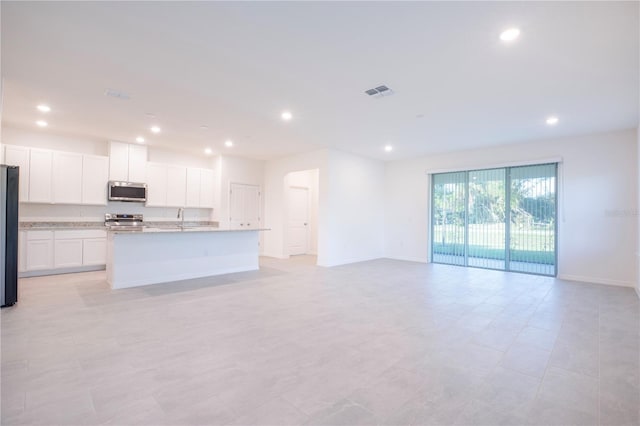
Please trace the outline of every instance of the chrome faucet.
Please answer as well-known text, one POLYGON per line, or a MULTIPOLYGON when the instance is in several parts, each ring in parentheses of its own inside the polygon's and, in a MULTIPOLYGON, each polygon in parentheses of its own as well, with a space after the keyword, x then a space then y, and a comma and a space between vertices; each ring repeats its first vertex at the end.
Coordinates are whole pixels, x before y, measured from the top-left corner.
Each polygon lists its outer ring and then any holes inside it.
POLYGON ((177 218, 182 220, 182 226, 184 226, 184 208, 180 208, 178 209, 177 218))

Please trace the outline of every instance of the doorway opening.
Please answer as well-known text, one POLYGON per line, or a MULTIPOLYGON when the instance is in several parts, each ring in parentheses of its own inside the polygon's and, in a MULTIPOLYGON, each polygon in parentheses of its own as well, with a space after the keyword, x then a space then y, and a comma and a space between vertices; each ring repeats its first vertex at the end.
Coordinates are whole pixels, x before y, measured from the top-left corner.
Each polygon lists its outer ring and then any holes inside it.
POLYGON ((284 237, 286 252, 289 256, 304 255, 317 255, 318 223, 318 201, 319 169, 312 169, 288 173, 285 177, 285 218, 284 237))

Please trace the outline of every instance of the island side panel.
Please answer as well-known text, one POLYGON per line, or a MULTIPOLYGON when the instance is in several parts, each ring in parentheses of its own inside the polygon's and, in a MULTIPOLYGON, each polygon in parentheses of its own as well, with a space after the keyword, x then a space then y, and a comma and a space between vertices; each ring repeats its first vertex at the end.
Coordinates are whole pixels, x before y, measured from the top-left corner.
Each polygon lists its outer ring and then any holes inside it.
POLYGON ((112 288, 116 289, 225 274, 259 269, 259 240, 258 231, 230 231, 226 232, 146 233, 109 233, 108 242, 107 277, 112 288))

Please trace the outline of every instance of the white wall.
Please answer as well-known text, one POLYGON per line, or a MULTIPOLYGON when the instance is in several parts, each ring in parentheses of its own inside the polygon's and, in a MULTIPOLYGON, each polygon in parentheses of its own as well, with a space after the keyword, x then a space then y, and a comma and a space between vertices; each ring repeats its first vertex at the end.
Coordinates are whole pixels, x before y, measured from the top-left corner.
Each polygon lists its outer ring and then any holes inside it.
POLYGON ((265 255, 277 257, 287 257, 285 236, 286 175, 293 172, 318 168, 318 266, 332 266, 382 257, 384 252, 383 216, 384 212, 384 163, 335 150, 320 150, 267 162, 265 170, 265 224, 272 230, 265 233, 265 255))
MULTIPOLYGON (((308 237, 309 237, 307 254, 317 255, 318 209, 318 202, 319 194, 318 190, 319 178, 319 169, 308 170, 290 173, 285 176, 285 188, 297 187, 307 188, 309 197, 308 237)), ((284 206, 289 206, 289 192, 285 189, 285 193, 284 206)), ((287 236, 289 235, 285 229, 284 241, 285 239, 285 246, 288 246, 287 236)), ((289 213, 285 207, 285 216, 289 213)), ((288 223, 287 217, 283 223, 288 223)))
MULTIPOLYGON (((264 186, 264 162, 261 161, 229 156, 219 156, 219 166, 220 190, 216 191, 219 195, 219 207, 214 214, 215 220, 219 221, 221 227, 229 225, 229 212, 230 184, 236 183, 260 186, 261 190, 264 186)), ((264 211, 264 197, 262 197, 261 204, 261 219, 264 211)))
MULTIPOLYGON (((107 206, 82 206, 22 203, 20 207, 20 221, 104 221, 104 213, 144 213, 146 221, 176 220, 177 208, 148 207, 135 203, 109 202, 107 206)), ((25 129, 8 126, 2 126, 3 144, 41 148, 86 154, 108 156, 108 141, 89 137, 61 135, 35 129, 25 129)), ((211 168, 215 166, 216 159, 191 155, 155 147, 148 146, 148 160, 154 162, 173 164, 189 167, 211 168)), ((185 211, 185 220, 211 220, 211 209, 196 209, 190 208, 185 211)))
POLYGON ((637 272, 636 293, 640 299, 640 127, 636 128, 637 145, 636 143, 637 155, 637 161, 636 165, 637 169, 637 195, 638 203, 636 207, 635 214, 637 218, 638 236, 638 243, 636 252, 637 272))
POLYGON ((382 161, 370 159, 331 149, 329 156, 328 202, 329 206, 327 220, 329 231, 326 264, 330 266, 384 257, 384 212, 385 166, 382 161))
POLYGON ((3 143, 6 144, 56 150, 93 155, 108 156, 108 141, 89 137, 70 136, 51 133, 44 130, 32 129, 26 129, 9 126, 2 126, 3 138, 3 143))
POLYGON ((292 172, 314 169, 318 169, 318 216, 317 220, 318 232, 317 240, 318 254, 317 264, 325 265, 326 242, 328 237, 328 229, 326 225, 326 221, 328 206, 327 190, 328 186, 328 150, 320 150, 269 161, 265 163, 264 184, 264 198, 265 207, 263 225, 271 230, 263 233, 264 238, 263 251, 265 255, 280 258, 288 257, 284 238, 285 228, 285 208, 286 204, 285 189, 285 177, 292 172))
MULTIPOLYGON (((0 123, 2 123, 3 100, 4 88, 4 80, 2 76, 0 74, 0 123)), ((4 164, 4 150, 2 130, 2 126, 0 124, 0 164, 4 164)), ((2 69, 1 64, 1 57, 0 60, 0 70, 2 69)), ((1 6, 0 9, 1 11, 1 6)))
POLYGON ((387 257, 427 262, 429 234, 428 170, 482 168, 505 163, 562 157, 558 226, 559 230, 558 253, 559 278, 627 286, 634 286, 638 278, 636 260, 639 221, 630 213, 638 207, 638 183, 637 136, 635 130, 615 132, 492 147, 483 149, 442 154, 388 163, 386 169, 385 249, 387 257))

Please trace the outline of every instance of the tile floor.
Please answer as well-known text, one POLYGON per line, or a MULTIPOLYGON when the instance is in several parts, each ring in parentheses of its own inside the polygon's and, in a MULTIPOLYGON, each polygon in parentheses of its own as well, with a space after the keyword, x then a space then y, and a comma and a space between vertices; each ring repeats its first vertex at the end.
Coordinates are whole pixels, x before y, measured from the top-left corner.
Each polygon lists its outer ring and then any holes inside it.
POLYGON ((109 291, 103 272, 25 279, 20 282, 20 303, 2 311, 1 424, 112 425, 291 425, 314 424, 347 425, 365 424, 548 425, 636 425, 640 423, 639 300, 631 289, 559 281, 551 278, 456 267, 380 260, 327 269, 313 266, 314 258, 298 257, 288 261, 263 259, 261 271, 126 290, 109 291))

